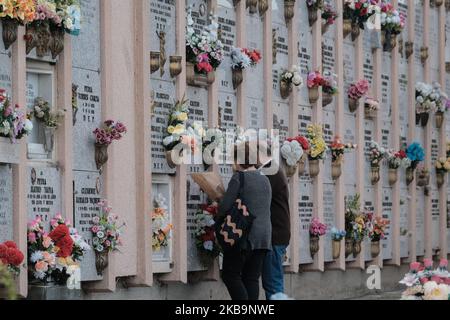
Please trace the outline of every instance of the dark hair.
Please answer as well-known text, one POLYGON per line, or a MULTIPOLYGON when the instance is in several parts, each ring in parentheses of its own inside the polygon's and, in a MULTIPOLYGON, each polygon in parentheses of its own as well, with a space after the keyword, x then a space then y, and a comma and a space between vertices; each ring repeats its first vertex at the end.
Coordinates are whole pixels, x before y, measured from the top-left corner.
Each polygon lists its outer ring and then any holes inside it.
POLYGON ((250 144, 247 140, 247 142, 239 144, 234 146, 234 160, 238 165, 244 169, 248 169, 257 165, 256 163, 251 163, 250 158, 250 144), (244 159, 245 157, 244 163, 239 163, 238 160, 242 160, 243 159, 238 159, 240 154, 240 152, 241 154, 244 147, 244 159))

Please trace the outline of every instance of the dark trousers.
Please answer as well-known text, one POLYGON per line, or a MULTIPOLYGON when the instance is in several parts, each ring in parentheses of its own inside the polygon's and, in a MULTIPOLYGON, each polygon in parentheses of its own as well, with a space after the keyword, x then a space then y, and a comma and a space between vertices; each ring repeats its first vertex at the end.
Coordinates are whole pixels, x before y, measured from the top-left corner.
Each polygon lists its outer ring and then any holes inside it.
POLYGON ((223 260, 223 267, 222 278, 228 290, 232 300, 249 300, 254 301, 259 300, 259 280, 261 276, 265 257, 268 250, 255 250, 251 251, 237 250, 231 250, 224 253, 223 260))

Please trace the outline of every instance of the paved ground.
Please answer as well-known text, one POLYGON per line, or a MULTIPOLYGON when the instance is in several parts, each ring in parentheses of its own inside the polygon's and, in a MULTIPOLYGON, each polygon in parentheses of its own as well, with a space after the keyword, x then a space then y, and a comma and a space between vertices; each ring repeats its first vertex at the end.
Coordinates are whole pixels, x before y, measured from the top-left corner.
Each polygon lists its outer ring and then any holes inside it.
POLYGON ((376 294, 368 295, 356 298, 348 299, 351 300, 400 300, 402 292, 400 291, 397 291, 393 292, 387 292, 376 294))

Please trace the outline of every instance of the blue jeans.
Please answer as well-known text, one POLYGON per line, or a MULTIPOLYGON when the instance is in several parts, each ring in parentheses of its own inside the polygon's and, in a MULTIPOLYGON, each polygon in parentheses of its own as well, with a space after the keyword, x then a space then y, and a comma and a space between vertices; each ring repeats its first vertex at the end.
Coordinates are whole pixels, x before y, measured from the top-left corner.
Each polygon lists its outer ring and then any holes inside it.
POLYGON ((284 270, 283 265, 286 253, 287 246, 273 246, 272 251, 268 252, 265 258, 263 269, 262 277, 263 287, 266 293, 267 300, 271 300, 269 298, 278 293, 284 293, 284 270))

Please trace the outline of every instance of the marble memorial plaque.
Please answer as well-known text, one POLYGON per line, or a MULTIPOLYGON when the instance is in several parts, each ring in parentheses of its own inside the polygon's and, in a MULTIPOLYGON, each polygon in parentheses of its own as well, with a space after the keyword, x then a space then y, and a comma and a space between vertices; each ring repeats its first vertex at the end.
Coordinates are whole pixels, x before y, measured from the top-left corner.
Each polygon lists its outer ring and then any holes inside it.
MULTIPOLYGON (((12 59, 9 57, 10 56, 2 51, 0 51, 0 88, 5 89, 8 93, 10 96, 12 93, 11 81, 12 59)), ((0 48, 4 49, 4 45, 0 45, 0 48)))
POLYGON ((0 243, 2 243, 9 240, 13 240, 13 195, 12 174, 12 170, 11 166, 7 165, 0 164, 0 243))
POLYGON ((274 113, 273 116, 273 129, 275 130, 279 130, 280 136, 280 141, 282 142, 286 140, 289 136, 289 105, 285 103, 274 103, 273 106, 274 113))
POLYGON ((336 225, 335 222, 336 207, 335 206, 335 185, 333 184, 326 183, 323 185, 324 189, 323 197, 324 213, 324 219, 323 223, 327 225, 328 231, 324 237, 325 241, 324 255, 325 253, 325 262, 333 262, 332 251, 332 245, 331 247, 332 242, 330 230, 336 225))
POLYGON ((300 235, 300 264, 308 264, 313 262, 312 258, 311 258, 309 242, 310 237, 309 232, 309 228, 312 220, 314 216, 314 208, 313 191, 310 184, 305 182, 301 181, 299 185, 299 193, 298 198, 299 202, 298 207, 299 211, 300 235))
MULTIPOLYGON (((298 25, 298 29, 299 39, 297 43, 297 50, 299 61, 300 66, 303 79, 306 79, 309 73, 309 72, 313 71, 313 58, 312 54, 313 42, 311 30, 309 26, 308 17, 308 11, 306 7, 306 3, 303 1, 298 2, 300 7, 297 12, 298 16, 297 21, 298 25)), ((306 85, 301 88, 300 92, 299 101, 299 105, 304 106, 310 106, 308 91, 308 89, 306 85)), ((317 59, 321 59, 318 56, 317 59)), ((320 65, 319 60, 318 65, 320 65)))
POLYGON ((27 178, 28 192, 27 196, 28 212, 28 220, 34 220, 37 216, 41 217, 44 224, 45 229, 49 230, 50 225, 49 224, 51 219, 59 213, 61 213, 62 204, 61 193, 61 173, 57 168, 49 167, 28 167, 26 180, 27 178))
MULTIPOLYGON (((327 145, 331 145, 334 139, 335 135, 335 113, 328 111, 324 111, 324 139, 327 145)), ((332 160, 331 153, 328 153, 326 158, 324 161, 324 183, 333 184, 334 182, 331 175, 332 160)), ((345 141, 342 142, 345 143, 345 141)))
POLYGON ((438 70, 440 66, 439 65, 439 55, 440 53, 438 48, 440 47, 439 38, 439 28, 440 22, 439 17, 438 8, 433 7, 429 9, 429 54, 430 68, 433 69, 438 70))
POLYGON ((101 92, 100 73, 79 68, 73 68, 73 83, 78 86, 77 93, 77 109, 74 113, 73 143, 74 147, 74 170, 81 170, 96 171, 95 156, 95 138, 93 131, 100 126, 102 121, 101 112, 101 101, 100 103, 101 92))
MULTIPOLYGON (((383 218, 388 220, 392 222, 392 204, 393 206, 392 188, 383 188, 382 203, 382 214, 383 218)), ((383 253, 383 259, 387 260, 392 259, 392 249, 393 251, 392 243, 391 224, 386 229, 385 235, 385 239, 381 241, 383 249, 382 251, 383 253)))
MULTIPOLYGON (((375 190, 374 186, 369 185, 364 188, 364 195, 362 195, 361 202, 361 208, 365 213, 369 212, 373 213, 375 209, 375 190)), ((370 250, 365 250, 365 261, 372 261, 372 258, 373 259, 371 255, 370 250)), ((366 248, 370 248, 370 240, 366 238, 364 242, 366 248)))
MULTIPOLYGON (((374 125, 373 121, 365 121, 364 134, 364 144, 365 145, 360 148, 364 148, 365 158, 366 159, 365 164, 364 173, 365 171, 365 183, 366 187, 371 185, 371 181, 370 174, 371 166, 369 158, 369 153, 370 149, 371 141, 374 140, 375 125, 374 125)), ((382 143, 380 142, 378 141, 378 143, 382 143)))
POLYGON ((381 118, 383 120, 387 120, 391 119, 392 111, 391 98, 392 100, 391 79, 391 58, 390 54, 384 53, 382 59, 382 72, 381 76, 382 82, 381 81, 382 92, 382 96, 380 112, 381 118))
POLYGON ((422 70, 423 66, 420 55, 421 49, 423 45, 424 28, 423 21, 424 21, 423 4, 421 0, 416 0, 415 7, 415 23, 414 27, 415 31, 414 48, 414 61, 416 68, 416 82, 423 81, 423 72, 418 70, 422 70))
POLYGON ((400 123, 402 134, 407 134, 408 128, 409 114, 410 110, 407 97, 408 97, 408 66, 407 61, 401 60, 399 64, 399 111, 400 123))
MULTIPOLYGON (((290 69, 289 63, 288 48, 288 31, 285 25, 273 24, 272 28, 276 38, 276 58, 273 65, 273 72, 272 70, 273 78, 273 97, 274 101, 279 101, 288 102, 288 99, 285 100, 281 98, 280 89, 280 79, 282 74, 285 70, 290 69)), ((293 95, 299 90, 295 87, 293 87, 293 95)))
POLYGON ((201 204, 206 203, 208 197, 201 191, 199 186, 193 181, 190 175, 188 175, 187 182, 187 238, 188 267, 188 271, 201 271, 205 270, 205 268, 200 261, 196 244, 195 234, 197 227, 195 217, 196 213, 200 207, 201 204))
POLYGON ((94 71, 98 71, 100 68, 100 0, 80 0, 82 27, 79 36, 72 37, 73 51, 72 59, 74 68, 80 68, 94 71))
MULTIPOLYGON (((102 189, 102 185, 101 178, 97 172, 74 171, 74 176, 74 226, 87 243, 92 246, 92 234, 91 229, 93 225, 92 219, 100 214, 100 209, 98 205, 101 199, 102 189)), ((81 273, 82 281, 96 281, 102 279, 97 274, 95 266, 95 253, 93 248, 85 254, 81 263, 81 273)))
MULTIPOLYGON (((353 115, 347 115, 347 113, 344 117, 345 124, 344 133, 342 138, 344 143, 356 143, 356 126, 355 119, 353 115)), ((350 173, 355 171, 356 165, 356 157, 358 152, 364 152, 364 146, 358 146, 358 148, 347 153, 344 156, 343 173, 350 173)), ((356 185, 356 174, 345 174, 341 177, 344 178, 346 184, 356 185)))
MULTIPOLYGON (((237 46, 236 39, 236 12, 232 6, 228 7, 222 6, 223 3, 219 3, 218 10, 218 18, 220 34, 220 38, 224 46, 225 57, 220 66, 216 71, 217 78, 218 80, 219 92, 226 92, 230 93, 234 91, 232 80, 231 60, 230 56, 232 48, 237 46)), ((259 48, 260 50, 263 48, 259 48)))
POLYGON ((416 251, 418 256, 424 255, 425 251, 424 241, 425 233, 424 225, 425 213, 425 204, 424 199, 423 188, 417 188, 416 207, 416 251))
POLYGON ((409 207, 408 196, 408 189, 403 187, 402 186, 401 191, 400 208, 400 257, 404 258, 409 256, 409 236, 410 232, 409 227, 409 218, 408 211, 409 207))
POLYGON ((431 217, 432 241, 432 246, 433 250, 438 250, 440 247, 440 225, 439 198, 439 191, 436 189, 431 191, 431 213, 432 217, 431 217))
MULTIPOLYGON (((255 99, 264 97, 265 85, 269 79, 264 79, 264 70, 263 63, 260 63, 253 67, 246 70, 246 86, 245 90, 247 98, 251 98, 255 99)), ((259 14, 251 15, 248 14, 246 18, 247 48, 251 50, 256 49, 262 52, 264 45, 263 28, 263 24, 259 14)), ((248 106, 247 112, 251 113, 252 107, 248 106)))

